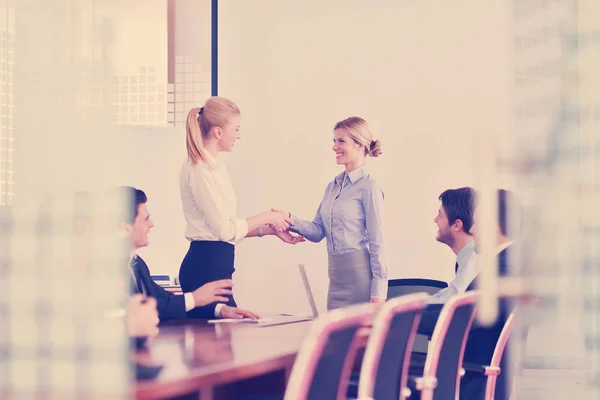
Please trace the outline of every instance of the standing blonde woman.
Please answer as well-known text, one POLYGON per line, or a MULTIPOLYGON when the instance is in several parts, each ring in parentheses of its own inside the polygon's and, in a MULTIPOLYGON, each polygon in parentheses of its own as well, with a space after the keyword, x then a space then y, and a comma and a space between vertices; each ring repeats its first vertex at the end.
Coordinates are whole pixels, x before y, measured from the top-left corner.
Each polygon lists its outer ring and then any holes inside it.
MULTIPOLYGON (((182 165, 180 173, 180 191, 183 211, 186 222, 185 236, 190 242, 190 246, 180 268, 179 277, 183 292, 190 292, 208 282, 223 279, 231 279, 234 272, 234 262, 235 244, 250 236, 276 235, 286 242, 293 244, 304 239, 291 235, 288 230, 290 219, 277 212, 267 211, 255 216, 244 218, 238 217, 236 211, 236 197, 225 165, 218 157, 220 152, 231 152, 236 142, 240 137, 240 110, 233 101, 222 97, 210 97, 202 108, 193 108, 188 115, 186 125, 187 158, 182 165)), ((235 300, 230 295, 228 305, 236 306, 235 300)), ((187 316, 195 317, 193 309, 187 316)))
POLYGON ((333 149, 337 164, 345 166, 345 170, 329 183, 315 217, 312 221, 302 220, 286 211, 279 211, 293 220, 290 230, 303 236, 310 241, 319 242, 325 237, 327 242, 329 285, 327 303, 328 310, 365 302, 384 302, 387 297, 388 280, 387 275, 387 265, 383 229, 384 194, 364 165, 366 156, 377 157, 382 153, 380 142, 372 139, 372 134, 365 120, 359 117, 351 117, 337 123, 334 128, 333 149))

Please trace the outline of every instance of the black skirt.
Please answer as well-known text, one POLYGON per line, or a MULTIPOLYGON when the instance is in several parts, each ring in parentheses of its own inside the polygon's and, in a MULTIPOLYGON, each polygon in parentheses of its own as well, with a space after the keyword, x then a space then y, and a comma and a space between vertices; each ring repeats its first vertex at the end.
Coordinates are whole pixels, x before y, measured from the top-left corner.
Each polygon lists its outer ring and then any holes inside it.
MULTIPOLYGON (((224 279, 231 279, 234 272, 234 262, 235 246, 227 242, 215 241, 192 241, 188 251, 182 262, 179 272, 179 279, 183 293, 191 292, 209 282, 224 279)), ((227 305, 235 307, 237 306, 233 296, 228 295, 229 300, 227 305)), ((194 312, 198 309, 193 309, 186 314, 190 317, 202 317, 194 312)))

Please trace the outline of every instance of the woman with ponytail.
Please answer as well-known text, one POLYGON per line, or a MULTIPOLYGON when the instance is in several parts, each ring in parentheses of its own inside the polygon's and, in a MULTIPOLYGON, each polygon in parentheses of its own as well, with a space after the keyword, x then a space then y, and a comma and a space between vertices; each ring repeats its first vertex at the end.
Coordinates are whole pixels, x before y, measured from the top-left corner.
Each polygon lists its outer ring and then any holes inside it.
MULTIPOLYGON (((190 241, 190 246, 180 268, 179 277, 183 292, 190 292, 208 282, 224 279, 231 279, 234 271, 234 260, 235 244, 250 236, 276 235, 286 242, 294 244, 305 239, 290 234, 288 230, 290 219, 280 213, 270 210, 249 218, 239 218, 236 213, 236 197, 225 165, 218 157, 220 152, 231 152, 237 139, 240 139, 240 110, 234 102, 224 97, 210 97, 202 107, 193 109, 189 112, 186 123, 186 136, 187 158, 182 165, 180 173, 180 189, 183 211, 186 221, 185 237, 190 241)), ((233 296, 229 296, 228 306, 236 306, 233 296)), ((193 310, 188 312, 188 316, 195 317, 193 310)), ((215 312, 219 313, 219 304, 215 312)))
POLYGON ((372 139, 372 134, 365 120, 359 117, 351 117, 337 123, 334 128, 333 147, 338 165, 344 165, 345 171, 340 174, 327 186, 324 196, 314 219, 310 221, 297 218, 287 211, 277 210, 293 220, 290 230, 303 236, 310 241, 319 242, 326 237, 328 253, 328 274, 330 280, 327 301, 328 310, 365 302, 383 303, 387 297, 388 282, 387 275, 388 268, 385 249, 383 230, 384 193, 364 165, 367 156, 376 157, 382 154, 380 141, 372 139))

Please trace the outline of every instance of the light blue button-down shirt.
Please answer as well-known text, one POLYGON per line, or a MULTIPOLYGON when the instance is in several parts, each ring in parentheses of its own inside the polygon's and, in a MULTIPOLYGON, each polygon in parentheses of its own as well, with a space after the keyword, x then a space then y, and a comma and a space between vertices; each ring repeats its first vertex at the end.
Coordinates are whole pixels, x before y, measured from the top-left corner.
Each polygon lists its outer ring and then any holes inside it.
POLYGON ((383 227, 383 206, 384 196, 383 192, 376 182, 363 166, 349 173, 344 172, 339 175, 327 186, 324 196, 313 221, 306 221, 293 216, 294 224, 290 229, 305 237, 308 241, 319 242, 326 237, 328 252, 332 255, 344 254, 352 251, 365 249, 369 250, 372 275, 370 297, 387 298, 388 281, 387 276, 388 267, 384 242, 383 227))

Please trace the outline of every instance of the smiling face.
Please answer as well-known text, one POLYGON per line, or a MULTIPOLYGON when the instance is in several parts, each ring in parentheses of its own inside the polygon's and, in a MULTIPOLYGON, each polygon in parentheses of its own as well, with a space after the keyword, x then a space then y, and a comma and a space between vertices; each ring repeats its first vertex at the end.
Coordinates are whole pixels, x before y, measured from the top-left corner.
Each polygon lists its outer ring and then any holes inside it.
POLYGON ((434 220, 438 228, 436 236, 436 240, 440 242, 451 246, 453 243, 453 237, 451 228, 444 206, 440 205, 437 215, 434 220))
POLYGON ((236 141, 240 138, 240 115, 236 114, 227 119, 227 123, 220 127, 215 127, 214 130, 215 137, 219 140, 219 149, 222 151, 231 152, 232 151, 236 141))
POLYGON ((134 224, 126 224, 126 232, 131 237, 133 249, 135 250, 149 245, 149 240, 148 235, 150 230, 154 225, 150 217, 150 214, 146 204, 144 202, 143 204, 139 204, 137 214, 133 223, 134 224))
POLYGON ((350 137, 344 129, 336 129, 334 132, 334 137, 333 139, 334 143, 332 149, 335 153, 336 161, 337 164, 346 166, 354 164, 359 164, 364 162, 365 154, 364 146, 357 143, 350 137))

